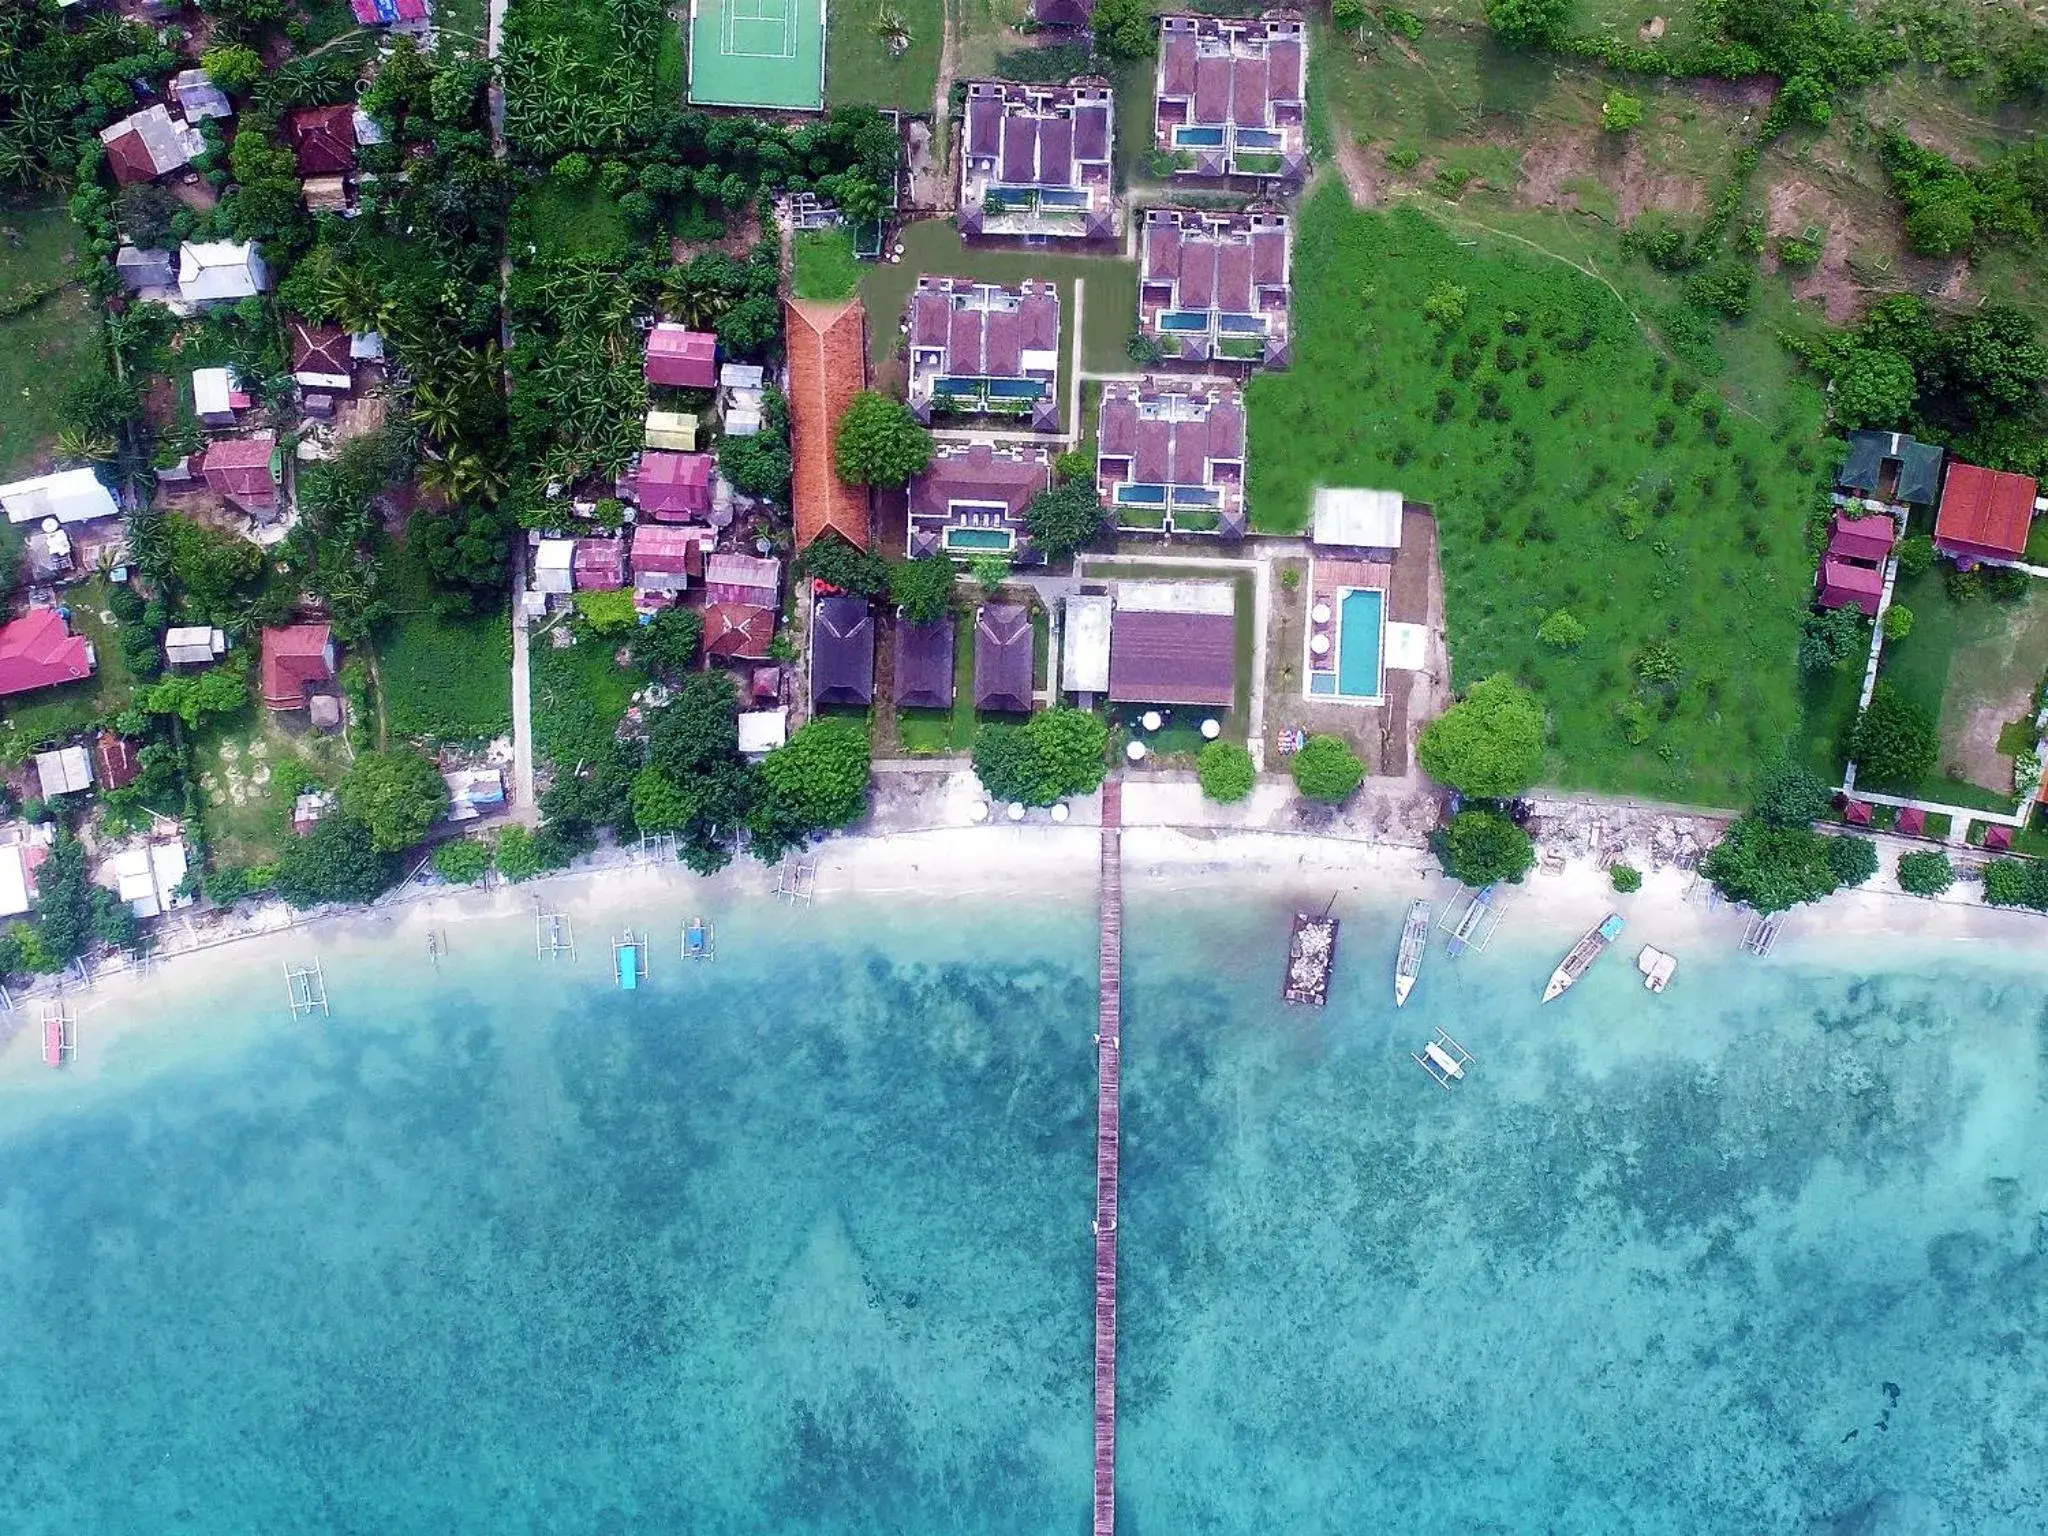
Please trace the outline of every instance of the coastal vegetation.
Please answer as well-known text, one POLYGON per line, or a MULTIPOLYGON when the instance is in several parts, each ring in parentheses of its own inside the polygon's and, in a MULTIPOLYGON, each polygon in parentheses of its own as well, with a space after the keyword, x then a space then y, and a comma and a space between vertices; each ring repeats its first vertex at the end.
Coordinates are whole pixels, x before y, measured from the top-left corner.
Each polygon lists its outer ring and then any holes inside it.
POLYGON ((1866 838, 1824 835, 1804 827, 1775 826, 1753 815, 1733 822, 1701 862, 1700 870, 1727 899, 1769 914, 1823 898, 1845 885, 1859 884, 1877 871, 1875 846, 1866 838))
POLYGON ((981 726, 973 743, 973 767, 991 798, 1034 806, 1050 806, 1069 796, 1089 794, 1099 787, 1107 771, 1108 729, 1102 718, 1093 712, 1059 706, 1034 715, 1022 725, 992 723, 981 726))
POLYGON ((1248 797, 1255 786, 1256 774, 1249 751, 1241 744, 1218 739, 1204 746, 1197 759, 1197 776, 1205 795, 1218 803, 1235 803, 1248 797))
POLYGON ((1498 883, 1519 883, 1536 864, 1533 843, 1525 829, 1497 811, 1476 808, 1463 810, 1432 837, 1432 844, 1447 875, 1476 890, 1498 883))
POLYGON ((1954 868, 1947 854, 1939 850, 1918 850, 1901 855, 1897 868, 1897 878, 1901 889, 1911 894, 1931 897, 1940 895, 1952 886, 1956 878, 1954 868))
POLYGON ((1366 774, 1365 765, 1342 737, 1324 734, 1311 736, 1291 758, 1290 767, 1298 791, 1306 798, 1330 804, 1341 803, 1356 791, 1366 774))
POLYGON ((1425 728, 1418 743, 1418 760, 1430 776, 1468 795, 1496 799, 1516 796, 1536 782, 1543 769, 1546 723, 1536 696, 1503 673, 1474 684, 1459 701, 1425 728))

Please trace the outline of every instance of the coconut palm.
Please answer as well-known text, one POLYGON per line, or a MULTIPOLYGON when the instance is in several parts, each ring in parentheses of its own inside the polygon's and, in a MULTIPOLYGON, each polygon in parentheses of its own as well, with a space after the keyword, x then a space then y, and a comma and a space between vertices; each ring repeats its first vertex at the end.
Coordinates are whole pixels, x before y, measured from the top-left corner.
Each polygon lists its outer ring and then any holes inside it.
POLYGON ((83 429, 66 427, 58 433, 57 450, 60 457, 77 462, 101 463, 111 461, 119 450, 111 434, 83 429))

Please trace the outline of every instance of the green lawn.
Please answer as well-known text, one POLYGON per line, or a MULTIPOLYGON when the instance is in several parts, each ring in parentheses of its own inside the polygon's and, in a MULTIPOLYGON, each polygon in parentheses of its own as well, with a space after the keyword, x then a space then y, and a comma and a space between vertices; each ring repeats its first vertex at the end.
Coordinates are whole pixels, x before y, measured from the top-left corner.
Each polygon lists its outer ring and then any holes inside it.
POLYGON ((255 674, 252 668, 251 700, 240 712, 207 721, 192 737, 193 760, 203 798, 201 817, 213 866, 274 863, 293 834, 290 825, 294 800, 303 787, 335 787, 353 759, 341 736, 314 734, 304 728, 304 716, 280 717, 263 708, 255 697, 255 674))
POLYGON ((880 363, 896 356, 903 342, 898 326, 919 273, 959 275, 1012 285, 1027 278, 1052 279, 1058 286, 1062 305, 1063 357, 1060 381, 1063 411, 1073 347, 1073 280, 1085 280, 1082 353, 1086 368, 1098 372, 1132 372, 1127 346, 1137 316, 1137 271, 1135 262, 1107 256, 1083 257, 1044 251, 1010 251, 965 247, 953 222, 936 220, 907 225, 898 236, 906 251, 900 264, 876 263, 865 268, 860 290, 870 318, 874 360, 880 363))
POLYGON ((1441 530, 1451 655, 1459 684, 1507 670, 1540 692, 1554 721, 1550 782, 1736 805, 1757 762, 1793 741, 1802 713, 1792 655, 1812 576, 1802 527, 1825 458, 1818 393, 1782 376, 1775 414, 1761 423, 1738 413, 1653 347, 1609 288, 1568 268, 1493 242, 1467 245, 1420 212, 1357 213, 1332 181, 1303 206, 1296 248, 1293 370, 1256 375, 1250 386, 1249 503, 1254 527, 1281 533, 1302 529, 1315 485, 1389 486, 1435 507, 1441 530), (1537 625, 1558 608, 1570 609, 1591 631, 1580 651, 1560 655, 1536 642, 1537 625), (1424 301, 1441 284, 1465 290, 1466 314, 1445 343, 1422 314, 1424 301))
POLYGON ((550 175, 521 193, 514 208, 514 235, 538 247, 532 259, 543 260, 585 255, 606 255, 623 250, 631 241, 631 231, 617 203, 595 180, 573 187, 550 175))
POLYGON ((834 302, 852 297, 861 283, 862 270, 855 257, 852 234, 844 229, 803 233, 795 239, 793 289, 796 298, 834 302))
MULTIPOLYGON (((98 334, 99 318, 84 293, 75 286, 63 286, 25 312, 0 321, 0 481, 33 472, 54 441, 61 423, 58 409, 64 387, 83 369, 98 334)), ((69 284, 75 270, 76 232, 62 203, 25 204, 0 199, 0 294, 14 294, 32 285, 69 284)))
POLYGON ((970 751, 980 722, 973 708, 974 672, 974 628, 973 609, 956 614, 956 632, 953 710, 898 710, 896 721, 899 742, 906 756, 937 756, 970 751))
POLYGON ((531 680, 536 758, 567 770, 606 751, 635 691, 649 681, 642 671, 617 665, 615 644, 587 638, 565 648, 554 647, 552 630, 532 635, 531 680))
POLYGON ((378 670, 386 723, 393 739, 441 743, 485 742, 511 731, 511 640, 509 614, 503 607, 472 616, 442 617, 430 609, 427 576, 400 546, 386 560, 394 617, 377 638, 378 670))
POLYGON ((944 0, 868 0, 864 3, 841 3, 829 7, 826 43, 826 93, 830 106, 868 105, 929 113, 935 95, 943 30, 944 0), (883 17, 898 18, 908 33, 909 46, 900 56, 892 54, 880 26, 883 17))

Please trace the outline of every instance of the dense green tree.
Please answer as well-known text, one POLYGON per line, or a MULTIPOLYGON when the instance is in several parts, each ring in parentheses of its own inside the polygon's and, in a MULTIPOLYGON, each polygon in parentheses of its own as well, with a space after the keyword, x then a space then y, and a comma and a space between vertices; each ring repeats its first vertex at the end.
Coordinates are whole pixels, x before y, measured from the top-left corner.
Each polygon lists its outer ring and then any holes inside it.
POLYGON ((1097 50, 1106 58, 1121 60, 1149 59, 1156 50, 1156 22, 1152 0, 1097 0, 1090 23, 1097 50))
POLYGON ((1837 835, 1826 839, 1826 855, 1829 866, 1842 887, 1863 884, 1877 872, 1879 860, 1875 843, 1863 836, 1837 835))
POLYGON ((1535 696, 1504 672, 1472 685, 1463 699, 1426 727, 1419 741, 1418 758, 1425 772, 1464 793, 1485 798, 1506 798, 1521 793, 1537 781, 1543 769, 1546 728, 1543 711, 1535 696))
POLYGON ((2013 859, 1997 859, 1986 865, 1982 873, 1986 901, 1993 906, 2023 906, 2039 910, 2048 910, 2048 866, 2036 861, 2013 859))
POLYGON ((1936 730, 1924 711, 1887 682, 1879 682, 1868 706, 1853 726, 1849 742, 1849 757, 1858 764, 1863 779, 1873 784, 1910 786, 1935 767, 1938 755, 1936 730))
POLYGON ((448 809, 448 789, 434 763, 417 751, 403 747, 362 754, 339 783, 339 800, 345 815, 369 828, 374 852, 399 853, 417 844, 448 809))
POLYGON ((1809 612, 1803 617, 1797 654, 1799 666, 1805 671, 1826 672, 1866 655, 1869 643, 1869 622, 1856 608, 1845 606, 1809 612))
POLYGON ((536 852, 534 834, 524 825, 513 823, 500 830, 493 852, 494 862, 499 872, 509 881, 517 883, 533 877, 544 867, 536 852))
POLYGON ((1776 827, 1806 827, 1827 813, 1831 803, 1831 792, 1819 778, 1803 765, 1788 758, 1779 758, 1765 766, 1759 775, 1754 797, 1753 814, 1767 824, 1776 827))
POLYGON ((1612 888, 1619 894, 1630 894, 1640 890, 1642 883, 1641 871, 1632 866, 1624 864, 1610 865, 1609 871, 1612 888))
POLYGON ((956 573, 951 560, 943 556, 928 556, 894 563, 889 569, 889 595, 907 621, 914 624, 928 624, 941 618, 950 610, 955 590, 956 573))
POLYGON ((1570 0, 1486 0, 1485 9, 1487 20, 1494 33, 1507 43, 1515 47, 1536 48, 1551 46, 1563 40, 1571 7, 1570 0))
POLYGON ((697 659, 704 627, 702 614, 676 604, 658 610, 650 622, 640 627, 632 642, 632 654, 639 665, 657 676, 673 677, 687 670, 697 659))
POLYGON ((678 783, 706 773, 737 756, 737 688, 731 676, 721 670, 693 674, 667 707, 655 713, 649 736, 649 763, 678 783))
POLYGON ((87 952, 94 938, 95 905, 84 845, 62 829, 37 873, 37 928, 49 970, 59 970, 87 952))
POLYGON ((1746 817, 1733 822, 1703 860, 1699 868, 1725 897, 1769 914, 1802 903, 1819 899, 1833 892, 1842 881, 1830 857, 1829 844, 1835 840, 1804 828, 1773 827, 1759 819, 1746 817))
POLYGON ((264 566, 263 550, 248 540, 175 513, 164 519, 171 571, 182 592, 184 616, 194 622, 223 625, 237 613, 237 597, 261 578, 264 566))
POLYGON ((828 533, 816 539, 799 557, 795 567, 800 574, 847 592, 873 597, 886 592, 890 584, 890 570, 887 562, 878 556, 855 547, 835 533, 828 533))
POLYGON ((362 904, 371 901, 388 888, 396 877, 394 860, 376 849, 370 829, 350 815, 332 812, 316 822, 310 835, 288 840, 274 880, 277 894, 293 906, 303 908, 330 902, 362 904))
POLYGON ((1536 862, 1532 840, 1523 828, 1498 812, 1475 808, 1462 811, 1431 840, 1446 874, 1476 890, 1499 883, 1519 883, 1536 862))
POLYGON ((441 512, 420 511, 407 526, 406 539, 421 555, 437 582, 454 594, 460 608, 473 609, 480 597, 500 603, 509 577, 511 541, 518 525, 509 508, 491 504, 462 504, 441 512))
POLYGON ((786 436, 765 431, 749 436, 724 436, 718 442, 717 459, 720 472, 744 495, 781 501, 788 495, 792 471, 792 461, 786 436))
POLYGON ((932 435, 911 413, 906 403, 878 391, 866 390, 858 393, 842 415, 836 434, 834 462, 839 479, 852 486, 900 487, 925 469, 930 461, 934 446, 932 435))
POLYGON ((1558 651, 1574 651, 1585 641, 1588 632, 1584 623, 1568 610, 1559 609, 1544 619, 1537 629, 1537 636, 1540 642, 1558 651))
POLYGON ((1061 706, 1035 715, 1022 725, 985 724, 977 734, 972 757, 977 776, 994 799, 1047 807, 1069 796, 1094 792, 1106 774, 1107 727, 1094 713, 1061 706))
POLYGON ((859 722, 842 718, 818 718, 804 725, 760 763, 760 778, 788 811, 807 828, 819 830, 848 826, 866 813, 870 771, 870 744, 866 730, 859 722))
POLYGON ((1641 125, 1644 117, 1644 106, 1642 98, 1617 88, 1609 88, 1602 105, 1602 126, 1605 131, 1618 134, 1627 132, 1641 125))
POLYGON ((1903 854, 1898 862, 1897 877, 1901 889, 1911 894, 1933 897, 1942 894, 1955 882, 1955 871, 1947 854, 1938 850, 1921 850, 1903 854))
POLYGON ((1095 540, 1101 532, 1105 512, 1092 479, 1074 478, 1036 495, 1025 507, 1024 521, 1035 547, 1049 560, 1062 560, 1095 540))
POLYGON ((136 705, 149 715, 177 715, 188 728, 196 728, 208 717, 236 712, 249 702, 249 652, 240 650, 212 666, 197 671, 177 672, 137 691, 136 705))
POLYGON ((1241 744, 1220 740, 1206 743, 1197 759, 1197 775, 1206 796, 1220 803, 1232 803, 1247 798, 1256 784, 1256 773, 1249 751, 1241 744))
POLYGON ((1354 793, 1366 775, 1365 765, 1342 737, 1324 734, 1310 737, 1289 762, 1298 791, 1308 798, 1329 803, 1340 803, 1354 793))
POLYGON ((1855 348, 1835 373, 1831 406, 1835 420, 1845 427, 1893 427, 1907 420, 1919 389, 1911 362, 1898 353, 1870 348, 1855 348))
POLYGON ((443 841, 434 847, 431 862, 436 873, 452 884, 469 885, 479 882, 493 865, 493 849, 489 843, 479 838, 465 837, 443 841))
POLYGON ((240 44, 230 44, 208 48, 201 57, 201 63, 208 76, 221 90, 238 95, 248 93, 263 77, 267 69, 261 57, 253 48, 240 44))

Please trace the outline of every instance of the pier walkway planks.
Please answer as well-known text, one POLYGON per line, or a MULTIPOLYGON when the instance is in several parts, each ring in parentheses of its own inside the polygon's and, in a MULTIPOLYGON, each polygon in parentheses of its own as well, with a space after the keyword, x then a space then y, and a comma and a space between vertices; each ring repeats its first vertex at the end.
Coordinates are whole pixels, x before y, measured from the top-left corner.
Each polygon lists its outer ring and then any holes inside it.
POLYGON ((1098 1087, 1095 1301, 1095 1449, 1093 1530, 1096 1536, 1112 1536, 1114 1524, 1117 1334, 1117 1253, 1121 1001, 1121 780, 1112 776, 1103 786, 1101 826, 1098 1087))

